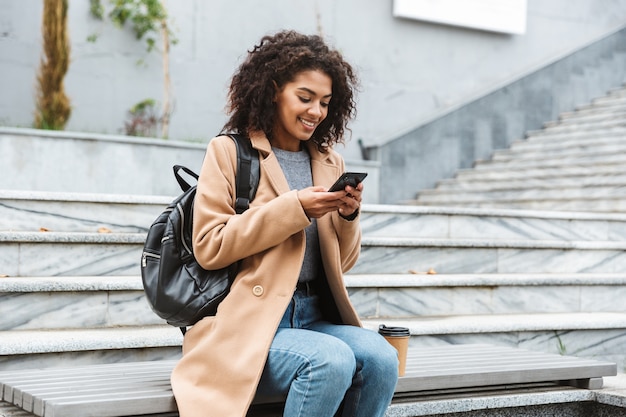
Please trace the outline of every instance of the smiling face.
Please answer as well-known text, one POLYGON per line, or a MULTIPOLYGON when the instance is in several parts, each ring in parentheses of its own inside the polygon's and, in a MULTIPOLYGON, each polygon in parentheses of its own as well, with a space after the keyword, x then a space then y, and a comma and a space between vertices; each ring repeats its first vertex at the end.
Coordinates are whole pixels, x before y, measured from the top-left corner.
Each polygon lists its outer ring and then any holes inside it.
POLYGON ((273 136, 270 140, 272 146, 289 151, 299 151, 302 142, 310 139, 318 125, 326 118, 332 94, 332 79, 324 72, 317 70, 307 70, 297 74, 292 81, 287 83, 276 91, 275 100, 277 108, 273 132, 273 136))

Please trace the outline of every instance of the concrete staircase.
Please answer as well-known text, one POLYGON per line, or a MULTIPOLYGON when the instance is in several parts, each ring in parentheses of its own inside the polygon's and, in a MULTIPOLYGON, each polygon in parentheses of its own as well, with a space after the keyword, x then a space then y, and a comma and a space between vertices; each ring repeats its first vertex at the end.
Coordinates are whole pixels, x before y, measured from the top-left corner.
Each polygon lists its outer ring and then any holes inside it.
POLYGON ((179 357, 182 336, 179 330, 167 325, 152 312, 143 295, 139 265, 146 230, 168 202, 169 198, 145 196, 139 197, 120 195, 1 191, 0 196, 0 306, 0 369, 7 369, 73 365, 82 363, 127 361, 179 357))
POLYGON ((626 86, 612 91, 604 97, 596 99, 590 104, 570 113, 563 113, 557 121, 546 123, 545 128, 539 131, 528 132, 527 138, 513 143, 510 149, 496 151, 490 161, 476 161, 473 169, 459 171, 454 179, 440 181, 435 189, 421 191, 414 203, 419 205, 557 210, 611 212, 626 212, 626 172, 624 168, 626 144, 626 86))
MULTIPOLYGON (((626 274, 622 265, 626 265, 626 214, 582 213, 365 205, 362 215, 363 249, 360 261, 346 278, 349 291, 366 326, 375 328, 382 323, 410 326, 413 344, 490 343, 613 360, 624 370, 626 355, 622 347, 626 341, 626 274)), ((146 229, 167 202, 168 198, 44 193, 0 192, 0 275, 0 369, 12 369, 100 362, 116 362, 179 357, 181 338, 179 330, 166 325, 150 310, 144 298, 138 267, 146 229)))
MULTIPOLYGON (((626 372, 626 267, 626 213, 619 213, 626 173, 620 166, 620 138, 626 131, 622 117, 626 112, 626 92, 623 88, 568 116, 508 150, 497 153, 491 162, 478 163, 475 170, 463 172, 455 181, 443 181, 436 191, 421 195, 416 206, 363 205, 361 220, 364 235, 361 259, 346 278, 349 292, 366 326, 375 329, 381 324, 409 326, 413 345, 432 346, 461 343, 486 343, 609 360, 618 363, 618 372, 626 372), (589 194, 577 199, 575 190, 600 189, 599 183, 609 191, 591 204, 589 194), (521 193, 540 194, 545 196, 534 199, 520 197, 521 193), (508 195, 500 201, 490 197, 499 193, 508 195)), ((0 370, 108 362, 179 358, 182 338, 179 330, 165 324, 151 311, 144 298, 138 266, 147 228, 172 198, 168 197, 21 191, 0 191, 0 370)))
POLYGON ((626 258, 624 238, 626 215, 616 214, 509 210, 499 209, 372 206, 363 213, 362 223, 365 234, 361 259, 347 278, 352 297, 367 325, 374 329, 379 323, 408 326, 413 336, 412 343, 426 345, 469 343, 488 343, 520 347, 532 350, 606 359, 618 363, 619 373, 626 370, 626 356, 623 347, 626 340, 626 258))

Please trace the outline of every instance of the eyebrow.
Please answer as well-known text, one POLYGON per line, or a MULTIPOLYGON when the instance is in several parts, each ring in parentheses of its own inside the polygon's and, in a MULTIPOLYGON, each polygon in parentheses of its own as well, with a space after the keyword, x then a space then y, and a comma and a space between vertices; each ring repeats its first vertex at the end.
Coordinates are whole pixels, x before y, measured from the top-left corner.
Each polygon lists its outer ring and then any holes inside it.
MULTIPOLYGON (((299 87, 298 90, 301 90, 306 92, 312 95, 316 96, 317 94, 316 92, 306 87, 299 87)), ((326 94, 328 95, 323 96, 323 98, 327 98, 332 96, 332 92, 331 94, 326 94)))

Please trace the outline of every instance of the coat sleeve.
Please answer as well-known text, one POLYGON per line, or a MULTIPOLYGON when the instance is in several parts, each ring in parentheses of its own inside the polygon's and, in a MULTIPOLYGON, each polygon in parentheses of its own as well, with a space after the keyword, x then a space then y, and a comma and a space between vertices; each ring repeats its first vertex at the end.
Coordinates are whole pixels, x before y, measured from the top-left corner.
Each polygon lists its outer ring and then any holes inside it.
POLYGON ((342 272, 347 272, 354 266, 357 261, 360 254, 361 242, 361 231, 358 220, 358 215, 355 220, 351 221, 344 219, 336 213, 333 213, 333 224, 338 236, 341 264, 342 272))
MULTIPOLYGON (((350 221, 340 216, 338 212, 332 212, 331 217, 332 223, 338 239, 341 263, 342 272, 347 272, 354 266, 357 261, 360 254, 361 244, 361 230, 359 220, 360 214, 350 221)), ((345 171, 345 163, 342 157, 337 155, 341 173, 345 171)))
MULTIPOLYGON (((310 224, 297 196, 297 191, 292 191, 256 204, 253 202, 248 210, 241 214, 236 214, 234 209, 235 189, 236 151, 234 142, 228 137, 217 137, 209 143, 199 178, 194 205, 193 234, 194 253, 200 265, 206 269, 216 269, 225 267, 239 260, 268 249, 281 243, 310 224)), ((257 195, 257 201, 264 179, 261 172, 261 181, 257 195)))

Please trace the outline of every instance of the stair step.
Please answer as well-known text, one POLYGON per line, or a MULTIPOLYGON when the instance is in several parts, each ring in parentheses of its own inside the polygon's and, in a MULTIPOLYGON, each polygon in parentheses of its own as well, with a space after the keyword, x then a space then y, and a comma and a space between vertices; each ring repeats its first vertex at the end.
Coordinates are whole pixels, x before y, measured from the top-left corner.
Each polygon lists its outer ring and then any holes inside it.
POLYGON ((108 362, 124 362, 163 359, 177 359, 181 356, 182 335, 179 329, 169 326, 147 326, 139 327, 96 329, 27 330, 3 331, 0 347, 0 362, 3 370, 46 367, 53 366, 72 365, 108 362))
MULTIPOLYGON (((387 272, 404 273, 414 269, 423 270, 424 266, 433 267, 443 273, 518 272, 539 272, 546 261, 557 265, 546 265, 547 269, 542 272, 581 272, 597 264, 598 272, 616 272, 626 244, 620 241, 599 241, 524 240, 398 238, 372 237, 364 236, 362 254, 355 268, 377 273, 389 268, 387 272), (566 263, 558 266, 558 261, 566 263)), ((0 274, 15 277, 21 276, 140 275, 139 265, 145 234, 116 235, 112 234, 0 232, 4 270, 0 274)))
POLYGON ((365 327, 375 329, 381 324, 389 326, 397 326, 408 327, 412 336, 425 336, 440 335, 485 334, 519 332, 538 332, 606 330, 618 330, 623 331, 626 337, 626 313, 603 312, 593 313, 558 313, 536 314, 518 314, 449 316, 403 319, 364 319, 363 323, 365 327))
POLYGON ((614 94, 618 94, 616 93, 605 96, 597 98, 586 104, 581 105, 576 108, 576 111, 582 111, 589 110, 593 109, 599 111, 603 111, 606 109, 610 109, 618 106, 622 106, 626 104, 626 98, 614 94))
POLYGON ((624 140, 624 134, 604 134, 588 135, 578 134, 564 135, 557 137, 543 137, 539 136, 516 140, 512 142, 508 150, 512 152, 537 151, 543 150, 547 152, 563 150, 567 150, 578 147, 582 148, 586 147, 605 146, 609 146, 615 144, 621 144, 624 140))
POLYGON ((519 149, 497 150, 492 156, 491 161, 510 161, 514 159, 518 161, 539 160, 565 158, 602 157, 611 156, 617 153, 626 152, 626 141, 622 141, 618 142, 606 143, 582 144, 578 146, 573 146, 553 148, 552 149, 547 146, 539 149, 519 149))
POLYGON ((558 116, 562 116, 566 117, 575 115, 579 115, 601 114, 601 113, 618 111, 623 108, 626 107, 626 103, 619 97, 610 95, 611 99, 604 103, 600 103, 596 105, 591 104, 587 104, 579 106, 572 111, 563 112, 558 116))
MULTIPOLYGON (((592 137, 577 137, 572 135, 568 137, 544 140, 537 138, 530 138, 521 140, 517 140, 512 143, 508 149, 501 150, 504 152, 509 152, 515 154, 523 154, 527 152, 531 153, 533 152, 537 153, 542 152, 546 153, 559 152, 568 152, 572 150, 595 149, 601 147, 620 146, 623 142, 623 136, 615 135, 612 136, 600 135, 592 137)), ((494 154, 501 152, 499 149, 494 154)))
MULTIPOLYGON (((607 311, 626 311, 626 306, 622 301, 626 295, 626 273, 517 274, 428 274, 422 271, 415 274, 348 274, 345 279, 350 295, 361 317, 400 317, 474 314, 607 311)), ((6 319, 0 324, 0 331, 35 330, 126 328, 166 325, 164 321, 153 313, 146 301, 140 277, 37 277, 5 278, 0 281, 0 315, 6 319)))
POLYGON ((607 93, 608 96, 615 97, 626 97, 626 86, 618 86, 620 87, 615 87, 610 89, 607 93))
POLYGON ((493 239, 568 240, 578 240, 621 241, 626 240, 626 215, 581 212, 535 211, 525 210, 495 209, 413 206, 363 205, 360 222, 364 237, 408 237, 460 239, 480 237, 493 239))
POLYGON ((114 328, 118 327, 163 325, 166 323, 152 311, 145 297, 140 276, 117 276, 65 277, 34 277, 4 278, 0 279, 0 316, 5 318, 0 323, 0 331, 13 330, 73 329, 88 328, 114 328))
POLYGON ((0 278, 0 293, 5 293, 56 292, 91 292, 104 291, 108 292, 119 291, 143 291, 143 287, 140 276, 52 276, 46 277, 22 277, 14 278, 8 277, 0 278))
POLYGON ((581 141, 590 141, 607 138, 623 137, 624 133, 626 129, 622 127, 614 127, 610 128, 586 130, 571 129, 571 131, 546 131, 542 130, 526 131, 526 140, 535 142, 544 141, 557 141, 561 140, 572 141, 576 140, 581 141))
POLYGON ((574 126, 577 130, 581 130, 610 128, 615 126, 619 126, 623 123, 625 111, 621 108, 613 108, 612 111, 607 111, 590 115, 579 115, 566 118, 561 118, 543 123, 543 128, 547 131, 557 131, 562 130, 571 131, 574 126))
POLYGON ((535 130, 527 132, 528 135, 537 136, 550 136, 548 135, 585 131, 585 132, 592 131, 605 130, 609 131, 616 128, 626 128, 626 121, 622 119, 612 119, 595 123, 585 123, 563 124, 559 124, 545 128, 541 130, 535 130))
POLYGON ((626 116, 626 104, 619 105, 609 108, 602 109, 602 111, 580 111, 564 113, 561 113, 558 120, 550 123, 557 124, 584 123, 588 123, 599 122, 617 119, 624 119, 626 116))
MULTIPOLYGON (((616 273, 562 273, 558 274, 538 273, 530 274, 526 273, 506 274, 497 273, 479 274, 389 274, 359 274, 347 273, 344 278, 346 286, 351 289, 366 288, 415 288, 438 287, 471 287, 522 286, 613 286, 626 285, 626 271, 616 273)), ((620 310, 626 310, 626 304, 620 304, 620 310)))
POLYGON ((626 173, 622 174, 557 177, 547 178, 534 178, 499 180, 494 179, 489 181, 485 180, 469 181, 460 181, 452 179, 444 180, 438 182, 435 190, 440 191, 494 191, 556 188, 590 187, 603 186, 612 186, 621 187, 626 185, 626 173))
POLYGON ((426 206, 457 206, 465 208, 490 208, 495 210, 499 209, 540 210, 583 211, 594 211, 600 213, 621 213, 626 211, 626 198, 622 196, 601 196, 581 195, 577 197, 556 191, 551 197, 545 189, 542 193, 523 192, 524 196, 511 193, 498 198, 494 197, 490 198, 476 194, 463 196, 457 195, 453 198, 446 199, 443 195, 433 199, 428 196, 421 196, 413 203, 426 206))
POLYGON ((546 123, 543 129, 527 132, 527 139, 516 141, 508 149, 495 151, 491 160, 476 160, 473 168, 458 171, 454 179, 440 181, 434 190, 421 190, 415 200, 404 203, 435 207, 445 206, 466 208, 536 210, 589 211, 608 213, 626 211, 626 174, 624 170, 626 145, 623 139, 626 135, 626 88, 621 87, 594 101, 588 106, 582 106, 575 111, 561 114, 557 120, 546 123))
POLYGON ((29 353, 51 353, 101 350, 130 349, 149 347, 180 347, 182 343, 182 334, 179 329, 169 325, 159 326, 135 327, 108 329, 98 329, 84 328, 79 330, 69 329, 64 329, 52 331, 24 330, 2 332, 3 342, 0 346, 0 355, 9 355, 29 353))
POLYGON ((626 353, 623 348, 626 341, 626 313, 553 313, 551 314, 524 314, 482 315, 401 319, 371 319, 362 321, 365 327, 376 330, 380 324, 409 327, 412 335, 410 342, 410 346, 436 346, 454 344, 487 344, 516 347, 549 353, 564 354, 581 357, 598 358, 616 363, 618 369, 626 369, 626 353))
MULTIPOLYGON (((600 198, 602 199, 592 199, 566 200, 556 199, 534 200, 494 200, 479 202, 445 203, 447 207, 459 206, 463 208, 504 209, 533 210, 539 210, 584 211, 592 211, 600 213, 621 213, 626 211, 626 202, 622 199, 600 198)), ((438 207, 442 203, 432 203, 417 201, 411 202, 407 200, 406 204, 412 204, 429 205, 438 207)))
POLYGON ((0 190, 0 230, 9 231, 34 231, 45 230, 61 232, 96 232, 100 229, 117 233, 128 232, 146 232, 152 223, 173 198, 161 196, 141 196, 102 194, 43 192, 0 190))
POLYGON ((578 200, 587 198, 591 199, 606 198, 621 198, 626 200, 626 183, 604 186, 599 185, 583 187, 584 186, 575 186, 567 187, 556 185, 548 186, 540 188, 534 188, 495 190, 444 190, 440 189, 432 190, 425 190, 419 193, 418 201, 422 202, 456 203, 463 202, 479 202, 495 200, 504 200, 509 201, 520 200, 524 201, 533 200, 557 199, 564 200, 578 200))
POLYGON ((345 279, 352 300, 360 316, 364 318, 390 318, 395 319, 416 317, 457 316, 483 314, 519 314, 605 312, 626 312, 626 305, 622 302, 626 294, 626 274, 521 274, 427 274, 423 272, 419 274, 396 274, 347 275, 345 279))
POLYGON ((45 276, 64 275, 69 276, 92 275, 138 275, 141 253, 145 239, 145 233, 97 233, 43 232, 0 232, 0 264, 2 268, 0 275, 17 276, 45 276))
POLYGON ((619 104, 626 104, 626 96, 623 95, 623 90, 621 91, 616 91, 613 93, 606 96, 596 98, 591 101, 590 106, 599 107, 607 106, 611 106, 619 104))
POLYGON ((608 175, 620 175, 624 173, 624 165, 620 163, 612 164, 581 166, 540 167, 530 168, 518 167, 517 169, 501 168, 497 168, 489 169, 487 166, 479 170, 461 170, 457 172, 456 180, 461 181, 488 180, 497 179, 501 180, 512 179, 521 179, 562 178, 578 176, 597 175, 595 176, 608 175))
POLYGON ((383 273, 402 274, 414 271, 427 271, 432 268, 439 273, 449 274, 466 273, 559 273, 585 272, 610 273, 621 272, 626 261, 626 242, 512 240, 470 239, 436 239, 363 237, 361 255, 351 272, 357 274, 378 274, 383 273))
POLYGON ((541 159, 537 158, 527 159, 526 158, 501 160, 476 160, 473 168, 478 170, 487 169, 524 169, 570 167, 574 166, 583 167, 591 167, 593 172, 593 167, 608 164, 626 164, 626 156, 622 154, 609 152, 610 153, 583 153, 560 156, 547 155, 541 159))

